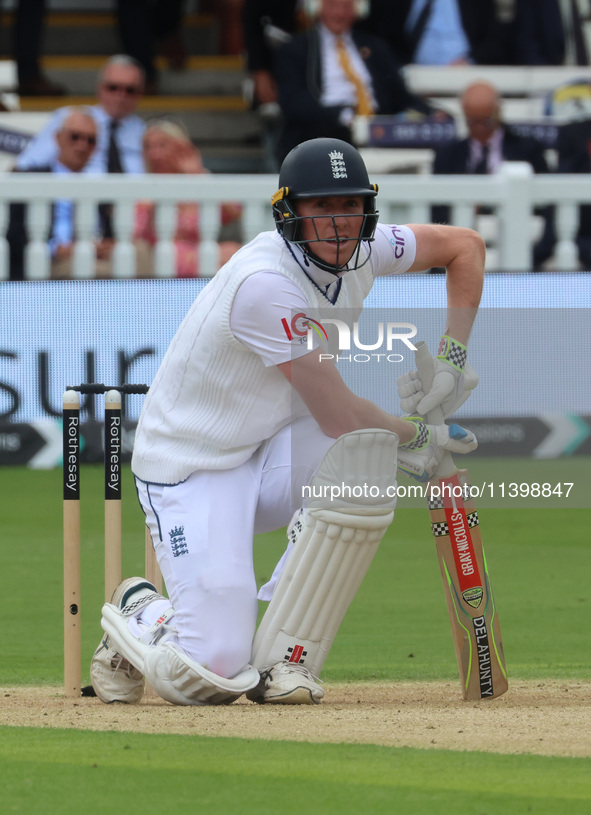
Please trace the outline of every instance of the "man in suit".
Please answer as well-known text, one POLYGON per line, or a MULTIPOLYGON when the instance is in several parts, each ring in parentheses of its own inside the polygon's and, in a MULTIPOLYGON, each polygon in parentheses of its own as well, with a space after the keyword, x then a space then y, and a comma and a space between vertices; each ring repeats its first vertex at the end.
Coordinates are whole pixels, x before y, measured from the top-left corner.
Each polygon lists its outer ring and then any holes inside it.
POLYGON ((255 106, 277 102, 277 92, 274 74, 274 51, 281 45, 281 41, 286 42, 298 31, 299 20, 297 12, 298 0, 289 0, 279 3, 274 0, 244 0, 242 11, 242 23, 246 65, 253 83, 253 102, 255 106))
MULTIPOLYGON (((145 123, 135 112, 144 91, 145 77, 143 69, 134 59, 126 55, 115 55, 108 60, 99 73, 97 84, 97 104, 88 109, 97 124, 97 145, 83 171, 94 174, 113 173, 144 173, 143 142, 145 123)), ((65 107, 57 109, 47 124, 31 141, 17 159, 16 168, 22 169, 51 164, 57 156, 58 143, 55 137, 70 109, 65 107)), ((104 237, 113 238, 112 207, 108 204, 101 204, 99 209, 104 237)))
POLYGON ((252 108, 259 113, 261 142, 264 151, 262 171, 274 173, 279 171, 278 144, 281 133, 281 114, 278 101, 277 85, 275 77, 275 51, 296 33, 305 28, 305 15, 298 10, 299 0, 284 0, 280 4, 274 0, 244 0, 242 7, 242 29, 246 64, 250 85, 248 91, 252 108))
MULTIPOLYGON (((127 55, 116 55, 108 60, 99 73, 97 84, 97 104, 89 109, 97 124, 97 145, 83 172, 98 173, 115 172, 140 173, 144 171, 142 145, 145 123, 135 112, 142 97, 144 86, 144 74, 138 63, 127 55)), ((18 158, 16 168, 23 169, 51 163, 57 156, 58 144, 55 138, 71 108, 65 107, 56 110, 47 124, 32 140, 18 158)))
POLYGON ((277 51, 275 72, 278 86, 279 103, 284 117, 284 125, 280 148, 281 158, 302 141, 318 137, 330 137, 352 142, 351 127, 355 114, 394 114, 413 109, 422 115, 436 113, 431 106, 408 90, 401 73, 399 64, 387 44, 376 37, 354 30, 353 26, 357 18, 358 6, 355 0, 321 0, 316 24, 306 32, 297 35, 277 51))
MULTIPOLYGON (((65 88, 49 80, 42 70, 41 61, 43 40, 45 29, 45 20, 47 8, 47 0, 17 0, 14 4, 14 24, 12 34, 12 47, 17 69, 18 86, 17 91, 19 96, 61 96, 65 94, 65 88)), ((4 1, 2 10, 7 11, 8 4, 4 1)))
MULTIPOLYGON (((40 164, 18 172, 55 173, 60 174, 82 173, 90 160, 97 143, 97 124, 88 109, 71 107, 55 137, 57 156, 47 164, 40 164)), ((52 213, 48 242, 51 254, 52 278, 66 278, 70 276, 74 241, 74 205, 72 201, 58 200, 52 206, 52 213)), ((14 203, 10 207, 10 217, 7 235, 10 253, 10 278, 14 280, 24 280, 24 260, 25 248, 28 242, 26 204, 14 203)), ((97 275, 106 277, 110 270, 110 256, 113 242, 107 240, 97 240, 97 275)))
POLYGON ((185 0, 116 0, 115 4, 117 12, 118 31, 124 51, 135 59, 142 66, 145 76, 145 92, 148 96, 157 94, 158 74, 155 61, 156 52, 160 51, 165 56, 172 70, 182 70, 186 63, 186 54, 181 33, 184 13, 185 0))
POLYGON ((387 40, 401 63, 444 64, 476 63, 481 64, 505 64, 509 62, 509 29, 498 20, 495 0, 411 0, 372 0, 368 17, 363 24, 364 29, 387 40))
POLYGON ((566 33, 559 0, 515 0, 514 13, 514 46, 515 60, 516 64, 533 65, 562 65, 565 59, 566 47, 566 33))
MULTIPOLYGON (((535 173, 549 173, 542 143, 534 139, 519 135, 502 122, 499 95, 494 87, 484 82, 477 82, 469 86, 462 95, 461 103, 469 134, 467 138, 452 142, 437 149, 433 167, 433 174, 495 174, 503 161, 520 161, 529 163, 535 173)), ((536 211, 545 218, 543 235, 533 247, 533 263, 536 268, 552 255, 555 242, 553 210, 550 206, 536 211)), ((450 219, 450 209, 444 206, 435 206, 432 212, 432 221, 446 224, 450 219)))
MULTIPOLYGON (((557 173, 591 173, 591 118, 582 118, 578 120, 569 122, 559 127, 557 144, 558 160, 557 173)), ((578 248, 579 260, 585 269, 591 269, 591 205, 584 205, 579 208, 579 225, 576 240, 578 248)))

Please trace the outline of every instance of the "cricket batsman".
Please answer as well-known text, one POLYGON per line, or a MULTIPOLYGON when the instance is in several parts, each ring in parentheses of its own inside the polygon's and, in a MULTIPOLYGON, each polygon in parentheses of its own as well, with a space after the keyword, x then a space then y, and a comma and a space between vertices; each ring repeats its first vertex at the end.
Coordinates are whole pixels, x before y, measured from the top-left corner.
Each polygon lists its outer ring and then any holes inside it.
POLYGON ((227 704, 243 694, 260 703, 315 704, 325 695, 318 678, 339 626, 394 515, 397 466, 425 481, 434 473, 445 451, 468 453, 478 445, 472 433, 455 425, 429 425, 419 418, 393 416, 349 390, 316 334, 311 349, 306 337, 319 309, 323 315, 359 314, 376 277, 442 267, 447 269, 447 320, 429 391, 424 394, 411 376, 406 383, 409 403, 427 411, 440 404, 448 416, 470 393, 465 371, 468 339, 481 296, 485 253, 482 239, 473 230, 439 225, 388 225, 378 223, 376 192, 358 150, 341 140, 321 138, 301 143, 284 159, 272 205, 276 230, 264 232, 235 254, 200 293, 171 342, 145 400, 137 429, 131 469, 170 600, 158 594, 153 585, 138 576, 124 580, 102 611, 103 638, 91 662, 91 677, 96 694, 104 701, 139 702, 146 680, 163 699, 178 705, 227 704), (255 636, 258 606, 253 561, 253 535, 288 526, 288 546, 270 581, 257 593, 268 605, 255 636))

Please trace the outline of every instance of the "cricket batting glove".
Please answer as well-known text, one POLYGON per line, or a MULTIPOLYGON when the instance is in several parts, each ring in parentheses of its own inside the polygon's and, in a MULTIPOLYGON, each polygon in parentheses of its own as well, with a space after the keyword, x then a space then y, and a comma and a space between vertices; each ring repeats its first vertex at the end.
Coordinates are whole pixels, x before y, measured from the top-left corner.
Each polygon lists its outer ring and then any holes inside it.
POLYGON ((428 393, 424 393, 417 371, 411 371, 398 378, 397 383, 401 408, 406 414, 426 416, 434 407, 440 406, 445 418, 452 416, 469 397, 479 381, 478 375, 467 362, 467 347, 445 334, 441 340, 438 356, 434 360, 435 371, 432 385, 428 393))
POLYGON ((456 424, 448 425, 426 425, 420 417, 404 418, 416 427, 416 433, 412 440, 398 446, 398 469, 407 475, 423 483, 428 481, 436 472, 445 451, 462 454, 468 453, 477 448, 478 444, 476 437, 472 432, 456 424))

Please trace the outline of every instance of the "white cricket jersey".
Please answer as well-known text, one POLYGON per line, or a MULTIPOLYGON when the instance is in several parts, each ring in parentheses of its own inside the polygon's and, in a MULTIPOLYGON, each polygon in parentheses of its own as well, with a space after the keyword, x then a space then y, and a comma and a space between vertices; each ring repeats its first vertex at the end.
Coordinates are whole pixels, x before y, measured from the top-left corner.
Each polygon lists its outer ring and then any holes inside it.
MULTIPOLYGON (((133 473, 143 481, 165 484, 179 483, 198 470, 235 468, 249 459, 259 446, 286 425, 310 412, 276 365, 309 352, 301 337, 290 331, 293 315, 319 308, 326 317, 335 309, 360 310, 376 276, 406 272, 416 257, 416 239, 409 227, 379 224, 369 260, 362 268, 343 273, 340 285, 332 275, 306 262, 299 247, 289 246, 277 232, 264 232, 236 253, 199 294, 171 342, 145 400, 136 432, 132 466, 133 473)), ((364 243, 361 252, 367 257, 369 244, 364 243)))

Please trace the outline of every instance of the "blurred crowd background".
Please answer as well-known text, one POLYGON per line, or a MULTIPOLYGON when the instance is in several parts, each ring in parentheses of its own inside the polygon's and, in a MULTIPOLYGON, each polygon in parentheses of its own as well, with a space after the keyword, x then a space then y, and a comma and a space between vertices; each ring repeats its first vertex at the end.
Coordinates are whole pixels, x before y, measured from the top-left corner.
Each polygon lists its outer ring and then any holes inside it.
MULTIPOLYGON (((591 0, 216 0, 4 0, 0 6, 0 170, 12 180, 28 172, 87 175, 276 173, 285 154, 301 141, 323 135, 342 138, 365 150, 370 172, 493 176, 507 160, 526 162, 535 174, 591 172, 591 0)), ((60 199, 53 203, 46 237, 52 278, 70 278, 76 237, 75 203, 60 199)), ((178 204, 174 239, 177 277, 199 277, 200 212, 198 200, 178 204)), ((136 252, 135 276, 154 277, 158 188, 155 181, 153 199, 136 202, 132 239, 136 252)), ((11 200, 5 217, 10 280, 27 278, 26 251, 30 239, 28 201, 11 200)), ((113 276, 112 258, 118 235, 111 204, 103 203, 96 209, 95 277, 113 276)), ((551 269, 556 243, 554 206, 537 207, 538 232, 532 242, 531 269, 551 269)), ((220 265, 240 247, 243 238, 241 205, 230 200, 220 206, 218 244, 220 265)), ((576 240, 579 269, 591 267, 591 206, 579 209, 576 240)), ((451 208, 440 204, 431 208, 432 220, 453 223, 451 208)))

